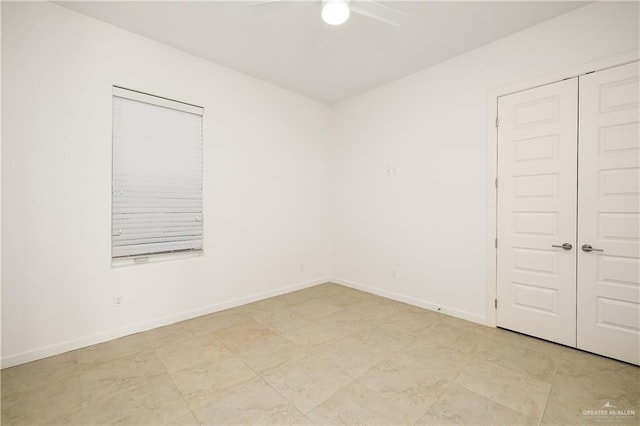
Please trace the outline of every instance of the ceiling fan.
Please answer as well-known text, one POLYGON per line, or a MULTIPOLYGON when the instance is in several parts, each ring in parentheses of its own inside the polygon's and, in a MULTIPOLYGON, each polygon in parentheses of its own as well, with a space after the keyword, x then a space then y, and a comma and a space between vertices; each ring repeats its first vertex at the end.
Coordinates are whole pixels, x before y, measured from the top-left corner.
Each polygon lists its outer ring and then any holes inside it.
POLYGON ((250 5, 257 8, 267 8, 277 4, 282 5, 284 4, 300 6, 321 6, 321 16, 324 22, 330 25, 340 25, 347 21, 351 12, 356 13, 387 24, 399 27, 403 25, 405 20, 408 15, 404 12, 373 0, 301 0, 297 1, 277 0, 261 0, 250 5))

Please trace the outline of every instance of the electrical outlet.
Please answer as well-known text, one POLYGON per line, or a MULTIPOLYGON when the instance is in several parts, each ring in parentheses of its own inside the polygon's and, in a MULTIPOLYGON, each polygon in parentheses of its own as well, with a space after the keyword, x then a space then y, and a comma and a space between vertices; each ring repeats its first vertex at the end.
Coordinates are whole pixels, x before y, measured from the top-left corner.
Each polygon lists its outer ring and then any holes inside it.
POLYGON ((123 303, 123 297, 118 295, 113 297, 113 306, 116 307, 120 307, 123 303))

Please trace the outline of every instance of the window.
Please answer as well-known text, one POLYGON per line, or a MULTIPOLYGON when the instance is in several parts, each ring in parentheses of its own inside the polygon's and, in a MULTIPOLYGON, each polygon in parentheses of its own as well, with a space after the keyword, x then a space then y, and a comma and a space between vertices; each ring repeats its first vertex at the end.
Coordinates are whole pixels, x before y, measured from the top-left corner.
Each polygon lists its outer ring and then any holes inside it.
POLYGON ((155 254, 185 251, 201 250, 203 230, 202 187, 202 122, 203 108, 117 87, 113 87, 112 247, 112 259, 139 257, 155 254))

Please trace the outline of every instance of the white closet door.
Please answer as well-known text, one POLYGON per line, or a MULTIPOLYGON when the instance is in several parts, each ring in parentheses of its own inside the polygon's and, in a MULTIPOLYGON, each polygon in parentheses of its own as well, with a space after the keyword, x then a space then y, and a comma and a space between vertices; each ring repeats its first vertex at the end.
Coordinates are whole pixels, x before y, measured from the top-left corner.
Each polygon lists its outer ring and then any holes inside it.
POLYGON ((575 78, 499 98, 498 106, 499 123, 498 134, 498 276, 497 291, 498 299, 497 320, 498 326, 574 347, 576 343, 576 193, 577 111, 578 80, 575 78))
POLYGON ((578 306, 577 343, 579 348, 640 365, 640 196, 639 67, 638 62, 586 75, 580 78, 579 179, 578 185, 579 215, 578 241, 580 246, 589 244, 594 251, 584 251, 578 246, 578 306))

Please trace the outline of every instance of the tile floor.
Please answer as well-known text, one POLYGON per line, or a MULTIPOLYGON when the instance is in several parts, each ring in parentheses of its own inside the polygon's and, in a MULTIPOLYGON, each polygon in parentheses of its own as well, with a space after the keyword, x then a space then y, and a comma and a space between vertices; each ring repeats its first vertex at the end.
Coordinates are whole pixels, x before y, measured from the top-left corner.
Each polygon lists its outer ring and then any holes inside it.
POLYGON ((489 328, 333 284, 326 284, 89 347, 2 371, 2 424, 63 424, 91 425, 108 424, 150 425, 243 424, 334 424, 423 425, 442 424, 507 425, 594 424, 599 425, 640 424, 640 368, 502 330, 489 328), (598 413, 607 402, 616 407, 616 413, 598 413))

